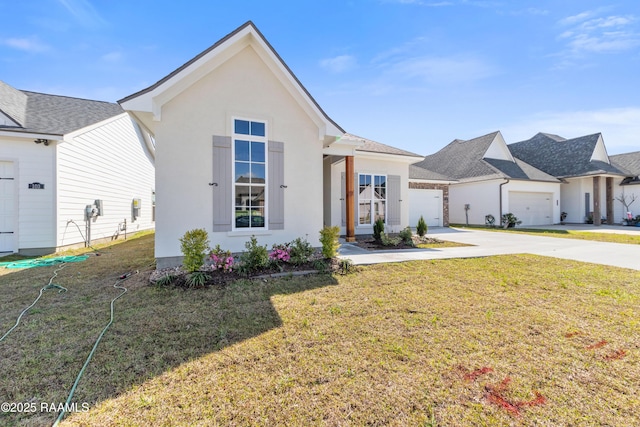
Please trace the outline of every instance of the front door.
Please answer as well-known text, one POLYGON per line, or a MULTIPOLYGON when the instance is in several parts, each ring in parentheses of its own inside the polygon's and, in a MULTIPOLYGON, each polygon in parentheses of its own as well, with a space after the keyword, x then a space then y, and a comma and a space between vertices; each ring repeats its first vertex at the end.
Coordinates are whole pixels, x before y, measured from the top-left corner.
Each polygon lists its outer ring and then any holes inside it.
POLYGON ((4 161, 0 161, 0 253, 15 252, 14 244, 15 240, 15 218, 16 212, 15 191, 14 166, 13 162, 4 161))

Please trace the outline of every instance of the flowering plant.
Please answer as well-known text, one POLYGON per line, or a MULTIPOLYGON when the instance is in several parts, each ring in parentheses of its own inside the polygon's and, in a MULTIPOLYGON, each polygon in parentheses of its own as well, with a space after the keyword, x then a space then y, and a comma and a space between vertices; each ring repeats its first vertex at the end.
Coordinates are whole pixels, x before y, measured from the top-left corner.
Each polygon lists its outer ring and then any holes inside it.
POLYGON ((274 261, 278 261, 287 262, 291 259, 291 252, 290 248, 288 244, 279 244, 281 245, 273 244, 272 250, 269 254, 269 258, 274 261))
POLYGON ((234 259, 229 250, 224 251, 220 247, 220 245, 216 245, 216 247, 211 251, 210 256, 212 270, 221 270, 224 272, 232 272, 234 264, 234 259))

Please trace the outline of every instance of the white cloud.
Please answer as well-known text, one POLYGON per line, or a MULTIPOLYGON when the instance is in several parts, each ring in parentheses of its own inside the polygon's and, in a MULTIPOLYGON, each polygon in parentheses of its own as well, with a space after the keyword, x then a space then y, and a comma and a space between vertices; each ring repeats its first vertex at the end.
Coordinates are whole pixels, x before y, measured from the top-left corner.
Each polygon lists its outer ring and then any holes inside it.
POLYGON ((561 33, 558 38, 565 41, 567 50, 562 54, 573 57, 583 55, 587 53, 615 53, 630 50, 640 45, 640 31, 634 24, 638 21, 634 15, 597 17, 599 11, 587 11, 582 13, 562 19, 558 24, 568 28, 561 33))
POLYGON ((0 41, 0 43, 12 48, 15 49, 33 53, 43 52, 49 50, 49 46, 40 42, 37 37, 31 37, 27 38, 10 38, 0 41))
POLYGON ((125 56, 121 52, 117 51, 113 51, 106 54, 105 54, 101 57, 102 61, 113 63, 120 62, 124 57, 125 56))
POLYGON ((324 59, 320 61, 320 65, 324 68, 333 73, 342 73, 350 70, 356 67, 357 63, 356 58, 350 55, 342 55, 331 58, 324 59))
POLYGON ((395 63, 391 65, 390 71, 395 74, 400 74, 402 78, 417 78, 422 79, 430 83, 456 83, 480 80, 497 74, 496 68, 481 59, 473 57, 461 55, 456 56, 442 57, 434 57, 428 56, 409 58, 395 63))
POLYGON ((509 143, 527 139, 539 132, 546 132, 560 135, 566 138, 572 138, 601 132, 609 154, 615 154, 639 150, 640 144, 640 107, 635 107, 555 112, 544 112, 538 113, 511 126, 502 129, 502 132, 509 143))
POLYGON ((107 22, 103 19, 93 6, 88 0, 58 0, 59 3, 66 8, 69 13, 83 26, 87 28, 98 28, 106 26, 107 22))

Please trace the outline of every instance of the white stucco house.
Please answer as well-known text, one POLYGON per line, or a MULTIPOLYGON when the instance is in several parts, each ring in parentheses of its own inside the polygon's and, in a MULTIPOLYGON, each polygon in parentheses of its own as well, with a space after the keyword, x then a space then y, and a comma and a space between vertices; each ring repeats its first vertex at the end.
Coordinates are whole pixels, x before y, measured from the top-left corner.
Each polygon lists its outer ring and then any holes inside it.
POLYGON ((423 157, 348 134, 326 114, 252 22, 247 22, 203 52, 151 86, 119 101, 120 105, 155 137, 156 145, 156 186, 157 198, 155 250, 158 268, 178 264, 181 259, 179 239, 188 229, 203 228, 208 231, 211 243, 234 252, 241 252, 251 235, 255 235, 261 244, 271 245, 305 237, 315 246, 319 246, 319 232, 324 225, 339 225, 350 240, 358 233, 371 233, 376 211, 383 214, 388 226, 398 229, 408 224, 408 166, 423 157), (366 191, 365 187, 374 187, 376 191, 366 191))
POLYGON ((615 189, 614 212, 614 220, 627 218, 629 213, 634 218, 640 215, 640 151, 627 153, 610 156, 611 163, 617 168, 628 172, 628 176, 623 179, 615 189), (623 200, 627 203, 626 207, 622 202, 623 200))
MULTIPOLYGON (((448 206, 446 197, 443 202, 450 223, 484 225, 488 215, 493 216, 498 226, 502 214, 512 213, 522 221, 522 225, 546 225, 559 222, 560 208, 560 180, 513 156, 500 132, 498 131, 470 140, 455 140, 437 152, 412 165, 410 177, 411 185, 418 190, 421 182, 431 186, 441 186, 443 193, 448 187, 448 206)), ((416 190, 411 197, 420 197, 416 190)))
POLYGON ((105 239, 121 238, 126 226, 128 232, 153 228, 154 156, 152 142, 118 104, 18 90, 0 80, 0 253, 17 253, 36 255, 54 252, 62 248, 105 239))
POLYGON ((637 173, 627 170, 623 163, 633 167, 633 154, 620 156, 618 163, 613 162, 608 155, 602 134, 598 133, 571 139, 566 139, 560 136, 546 133, 539 133, 528 140, 510 144, 509 148, 515 157, 530 164, 561 181, 561 189, 560 210, 567 213, 566 222, 576 223, 593 222, 594 226, 605 222, 619 225, 624 215, 622 203, 616 201, 617 197, 635 186, 629 184, 637 173))

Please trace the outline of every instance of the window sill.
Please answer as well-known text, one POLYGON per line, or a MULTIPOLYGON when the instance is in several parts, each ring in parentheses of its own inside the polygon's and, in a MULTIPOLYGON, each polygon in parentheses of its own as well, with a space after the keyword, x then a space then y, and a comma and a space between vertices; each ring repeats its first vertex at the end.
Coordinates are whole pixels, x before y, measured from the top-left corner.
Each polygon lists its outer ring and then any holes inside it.
POLYGON ((254 229, 250 230, 236 230, 228 232, 227 231, 227 236, 232 237, 249 237, 253 235, 258 236, 268 236, 273 234, 273 232, 269 230, 259 230, 254 229))

